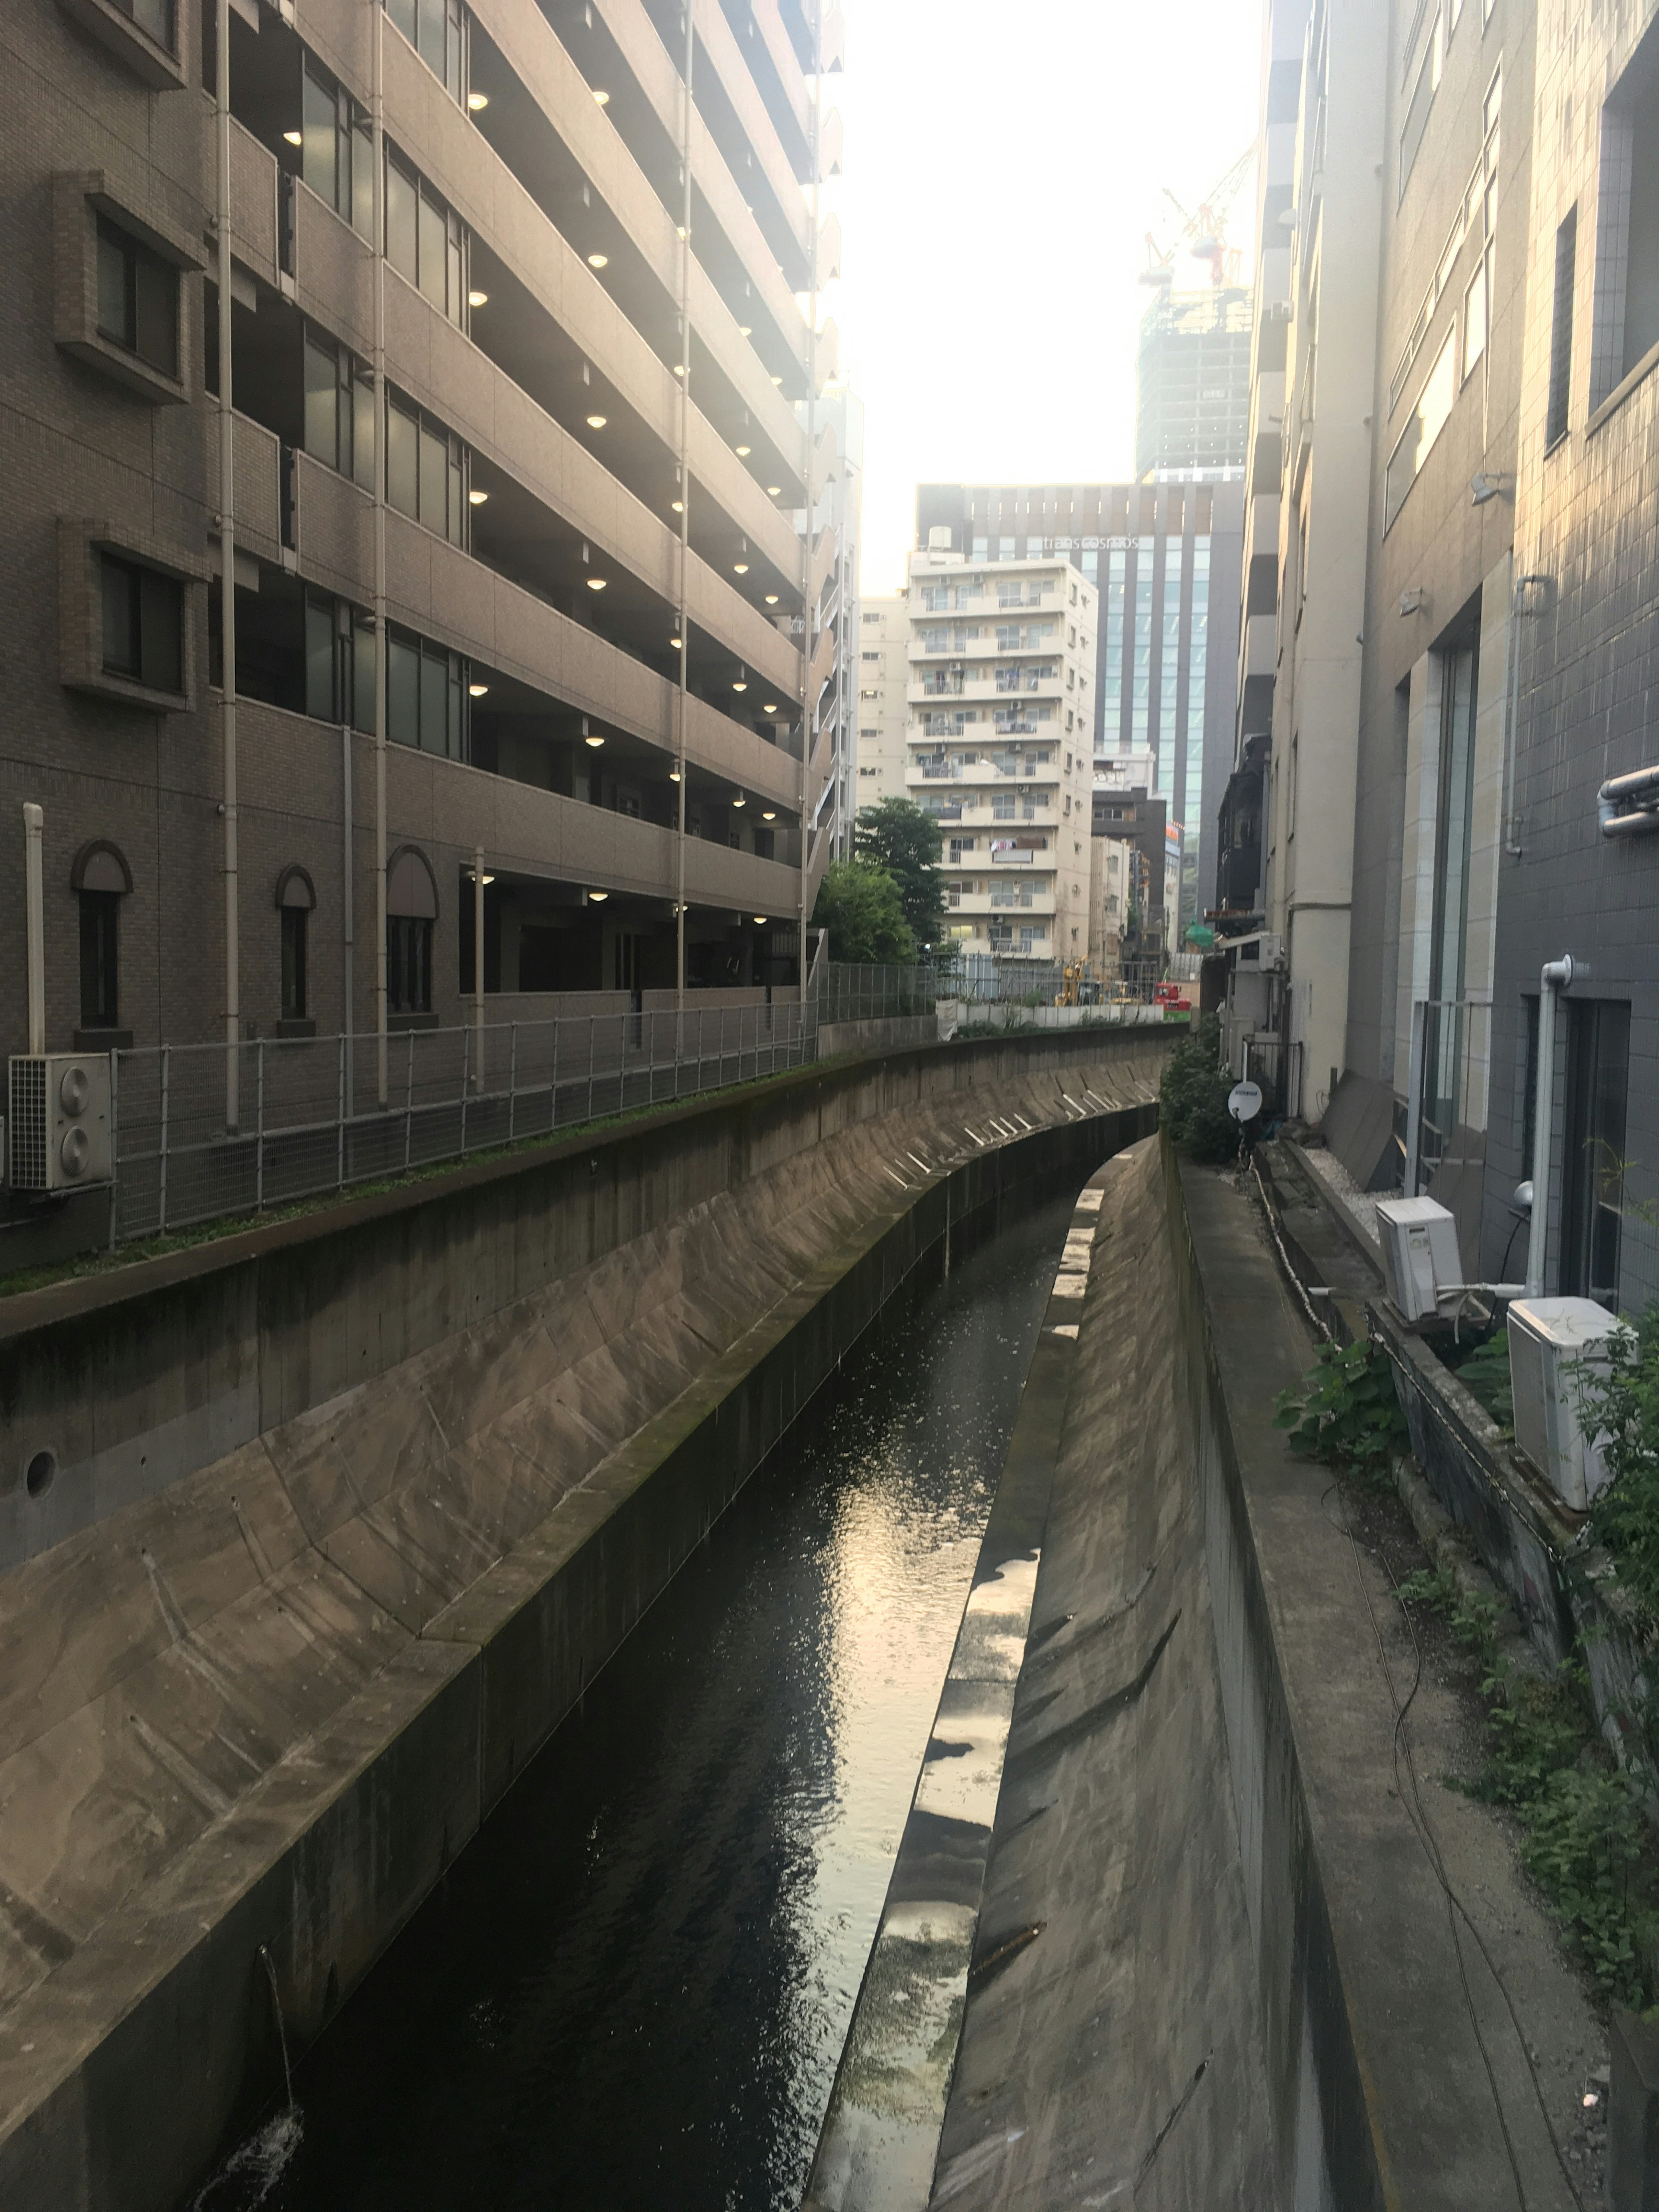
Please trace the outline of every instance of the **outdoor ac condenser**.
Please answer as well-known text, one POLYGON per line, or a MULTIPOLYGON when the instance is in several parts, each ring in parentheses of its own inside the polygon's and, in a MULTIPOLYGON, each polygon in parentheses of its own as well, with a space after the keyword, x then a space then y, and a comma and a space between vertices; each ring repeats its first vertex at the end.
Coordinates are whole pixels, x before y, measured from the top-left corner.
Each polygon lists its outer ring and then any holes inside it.
POLYGON ((1593 1301, 1578 1297, 1516 1300, 1508 1310, 1508 1332, 1516 1442, 1520 1453, 1571 1509, 1583 1512, 1608 1478, 1595 1438, 1586 1439, 1580 1426, 1578 1404, 1579 1377, 1584 1370, 1606 1371, 1607 1342, 1622 1327, 1616 1316, 1593 1301))
POLYGON ((111 1127, 111 1065, 108 1054, 50 1054, 42 1056, 13 1056, 9 1061, 8 1130, 9 1181, 14 1188, 27 1191, 55 1192, 108 1182, 112 1176, 111 1127))
POLYGON ((1447 1208, 1429 1198, 1419 1197, 1379 1201, 1376 1209, 1379 1238, 1382 1248, 1389 1297, 1407 1321, 1414 1322, 1437 1315, 1438 1291, 1463 1279, 1454 1216, 1447 1208))

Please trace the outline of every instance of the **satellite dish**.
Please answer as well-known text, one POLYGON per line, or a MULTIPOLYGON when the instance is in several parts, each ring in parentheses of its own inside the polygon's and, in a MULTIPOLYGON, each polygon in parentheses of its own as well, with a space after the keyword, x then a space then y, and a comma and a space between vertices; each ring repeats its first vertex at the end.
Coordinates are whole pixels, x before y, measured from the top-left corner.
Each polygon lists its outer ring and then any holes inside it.
POLYGON ((1263 1100, 1263 1095, 1259 1086, 1252 1081, 1244 1080, 1237 1084, 1230 1093, 1227 1103, 1230 1115, 1241 1125, 1255 1118, 1260 1113, 1263 1100))

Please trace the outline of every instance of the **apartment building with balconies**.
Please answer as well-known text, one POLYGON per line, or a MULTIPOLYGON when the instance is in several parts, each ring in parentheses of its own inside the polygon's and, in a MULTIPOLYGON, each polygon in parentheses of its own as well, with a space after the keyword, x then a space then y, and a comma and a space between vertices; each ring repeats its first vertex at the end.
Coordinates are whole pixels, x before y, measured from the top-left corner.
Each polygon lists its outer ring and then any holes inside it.
POLYGON ((1068 961, 1088 953, 1097 593, 1065 556, 996 562, 974 562, 943 544, 911 555, 908 576, 906 793, 939 824, 949 930, 965 951, 1068 961))
POLYGON ((865 597, 860 603, 859 650, 856 807, 872 805, 889 797, 908 797, 907 784, 910 626, 908 594, 865 597))
MULTIPOLYGON (((839 247, 814 227, 815 180, 839 166, 839 131, 817 88, 839 60, 839 15, 788 0, 19 0, 1 20, 7 264, 35 273, 10 295, 0 425, 9 494, 3 539, 8 597, 0 769, 14 827, 0 836, 0 902, 24 932, 23 802, 44 808, 44 967, 49 1048, 348 1030, 360 1036, 453 1020, 480 981, 499 1019, 554 1011, 580 994, 793 985, 801 926, 837 834, 839 629, 847 605, 826 477, 841 444, 818 394, 835 370, 835 334, 804 312, 839 247), (477 873, 484 878, 483 957, 471 939, 477 873)), ((0 1018, 21 1050, 26 1018, 21 958, 0 983, 0 1018)))

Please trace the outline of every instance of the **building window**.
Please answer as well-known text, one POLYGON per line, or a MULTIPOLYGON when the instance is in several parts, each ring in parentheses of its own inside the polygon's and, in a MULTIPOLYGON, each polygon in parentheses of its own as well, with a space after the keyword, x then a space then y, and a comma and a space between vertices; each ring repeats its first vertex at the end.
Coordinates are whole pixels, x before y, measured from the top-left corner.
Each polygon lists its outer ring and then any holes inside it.
POLYGON ((281 1018, 286 1022, 304 1021, 309 1016, 307 964, 309 913, 301 907, 283 907, 281 916, 281 1018))
POLYGON ((1650 27, 1602 110, 1595 269, 1595 336, 1589 405, 1597 406, 1659 346, 1659 27, 1650 27))
POLYGON ((373 161, 369 118, 307 55, 302 70, 301 172, 303 182, 364 237, 373 235, 373 161))
POLYGON ((467 453, 461 442, 433 419, 398 397, 389 395, 387 422, 387 503, 459 545, 465 542, 467 453))
POLYGON ((1450 414, 1458 390, 1454 331, 1449 332, 1425 379, 1416 405, 1388 463, 1385 478, 1385 532, 1392 524, 1450 414))
POLYGON ((307 328, 303 346, 305 451, 372 491, 374 481, 375 410, 373 379, 368 368, 325 335, 307 328))
POLYGON ((1569 1001, 1565 1142, 1563 1168, 1561 1287, 1563 1295, 1587 1297, 1617 1309, 1629 1061, 1630 1007, 1613 1001, 1569 1001))
POLYGON ((465 758, 466 662, 459 655, 393 628, 387 635, 387 736, 392 741, 457 760, 465 758))
POLYGON ((98 334, 172 380, 179 376, 179 273, 177 269, 100 214, 97 220, 98 334))
POLYGON ((1576 210, 1575 207, 1559 227, 1556 235, 1554 279, 1548 395, 1546 434, 1547 448, 1559 442, 1568 434, 1576 262, 1576 210))
POLYGON ((1441 76, 1443 59, 1443 20, 1437 12, 1429 41, 1418 64, 1401 138, 1400 198, 1403 197, 1426 130, 1428 118, 1441 76))
POLYGON ((112 1030, 118 1027, 118 957, 119 895, 112 890, 82 889, 78 893, 80 957, 80 1024, 85 1030, 112 1030))
POLYGON ((385 252, 389 263, 456 325, 465 327, 466 241, 461 221, 418 173, 388 150, 386 160, 386 227, 385 252))
POLYGON ((176 21, 173 0, 113 0, 113 4, 150 39, 170 53, 176 53, 176 21))
POLYGON ((392 915, 387 921, 388 1013, 395 1015, 423 1014, 431 1012, 431 989, 433 921, 425 918, 392 915))
POLYGON ((106 551, 100 556, 102 611, 102 663, 105 672, 142 684, 148 689, 176 694, 183 693, 183 590, 179 580, 106 551))
POLYGON ((386 10, 392 21, 456 100, 463 98, 465 82, 466 18, 459 0, 386 0, 386 10))

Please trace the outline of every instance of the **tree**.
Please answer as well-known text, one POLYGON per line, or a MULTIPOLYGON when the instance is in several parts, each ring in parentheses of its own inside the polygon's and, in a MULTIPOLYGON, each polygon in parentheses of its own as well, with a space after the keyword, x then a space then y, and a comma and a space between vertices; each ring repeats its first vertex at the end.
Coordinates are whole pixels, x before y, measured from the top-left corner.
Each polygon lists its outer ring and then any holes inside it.
POLYGON ((831 960, 862 963, 906 964, 915 958, 915 942, 893 879, 883 868, 856 860, 831 863, 824 872, 814 910, 813 925, 829 930, 831 960))
POLYGON ((884 870, 896 886, 905 920, 918 946, 939 950, 945 933, 944 887, 939 868, 941 844, 938 825, 926 812, 907 799, 890 797, 860 811, 854 836, 856 858, 884 870))

